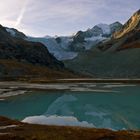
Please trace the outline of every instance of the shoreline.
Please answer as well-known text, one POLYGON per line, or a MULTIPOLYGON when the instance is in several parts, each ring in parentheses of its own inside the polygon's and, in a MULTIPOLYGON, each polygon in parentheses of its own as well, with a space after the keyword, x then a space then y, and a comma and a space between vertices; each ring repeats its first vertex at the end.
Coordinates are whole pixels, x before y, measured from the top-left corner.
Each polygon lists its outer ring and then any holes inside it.
POLYGON ((72 78, 56 79, 45 79, 41 78, 43 79, 37 78, 28 79, 24 78, 23 79, 21 78, 17 79, 8 79, 10 80, 6 79, 0 80, 0 85, 3 82, 15 82, 30 83, 41 83, 39 84, 44 83, 77 83, 75 82, 80 83, 85 83, 83 82, 90 83, 128 83, 132 84, 130 83, 140 84, 140 78, 136 79, 137 78, 113 78, 115 79, 111 78, 72 78))
POLYGON ((0 117, 0 139, 4 140, 8 140, 12 139, 17 140, 27 140, 25 139, 32 140, 44 140, 48 139, 53 140, 59 140, 57 139, 64 140, 72 140, 70 139, 77 140, 91 140, 89 139, 96 140, 133 140, 139 140, 140 138, 140 131, 126 130, 118 131, 114 131, 107 129, 86 128, 80 127, 60 126, 43 125, 31 124, 24 123, 14 120, 9 119, 5 117, 0 117))
MULTIPOLYGON (((0 117, 0 139, 4 140, 11 139, 17 140, 24 139, 32 140, 33 138, 39 140, 47 139, 56 140, 59 138, 62 140, 66 140, 65 139, 69 140, 73 139, 74 140, 87 140, 91 139, 96 140, 106 140, 104 139, 111 140, 139 140, 140 138, 140 133, 139 131, 131 130, 123 130, 115 131, 107 129, 90 128, 70 126, 57 126, 45 125, 29 124, 11 120, 6 118, 0 117)), ((115 86, 135 86, 134 83, 130 83, 116 82, 118 79, 113 80, 114 82, 86 82, 89 81, 93 81, 93 79, 82 79, 84 80, 78 79, 77 80, 73 79, 62 79, 63 82, 49 83, 32 83, 19 81, 19 82, 8 81, 6 82, 0 82, 0 94, 1 96, 1 90, 7 87, 7 92, 9 92, 13 95, 12 90, 14 92, 24 91, 37 90, 46 90, 48 91, 57 88, 61 91, 61 90, 66 90, 69 86, 77 84, 81 87, 81 85, 85 85, 86 84, 93 87, 94 89, 94 86, 99 84, 103 85, 108 88, 111 84, 111 88, 115 86), (63 85, 62 89, 61 89, 60 85, 63 85), (80 80, 84 82, 76 82, 79 81, 80 80), (74 80, 76 81, 75 82, 71 82, 74 80), (64 82, 65 80, 69 82, 64 82), (10 87, 11 89, 12 91, 10 91, 10 87), (53 87, 56 86, 55 88, 53 87)), ((6 98, 8 98, 9 97, 2 98, 0 97, 0 101, 2 101, 6 98)), ((21 95, 19 94, 15 94, 14 96, 21 95)), ((98 81, 102 81, 102 79, 98 79, 98 81)), ((120 78, 119 81, 124 81, 124 79, 120 80, 120 78)), ((140 80, 138 79, 134 79, 138 81, 140 80)), ((58 80, 61 81, 61 79, 58 80)), ((6 91, 3 92, 6 93, 6 91)), ((22 93, 25 94, 27 93, 22 93)))
POLYGON ((9 81, 0 82, 0 101, 2 101, 7 98, 9 97, 26 94, 28 91, 28 93, 36 91, 41 91, 52 92, 52 93, 57 91, 62 92, 60 91, 73 92, 86 92, 111 93, 115 93, 118 92, 112 89, 114 88, 121 87, 125 87, 136 86, 140 83, 132 82, 125 82, 124 81, 125 80, 114 80, 111 82, 112 80, 108 80, 96 79, 99 82, 95 82, 95 79, 82 79, 80 83, 79 79, 75 80, 75 82, 72 81, 75 79, 63 79, 61 80, 60 78, 59 82, 48 82, 36 83, 26 82, 18 81, 20 82, 11 81, 7 82, 9 81), (66 80, 67 82, 64 81, 66 80))

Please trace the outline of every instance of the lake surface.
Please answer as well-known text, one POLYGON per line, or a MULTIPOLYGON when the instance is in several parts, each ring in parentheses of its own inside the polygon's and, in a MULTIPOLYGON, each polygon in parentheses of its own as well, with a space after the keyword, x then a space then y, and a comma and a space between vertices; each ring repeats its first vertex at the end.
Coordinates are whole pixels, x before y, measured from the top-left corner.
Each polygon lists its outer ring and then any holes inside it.
MULTIPOLYGON (((111 84, 94 84, 90 83, 90 84, 84 83, 87 85, 81 84, 83 85, 75 84, 76 90, 71 86, 71 89, 67 90, 43 91, 36 91, 28 92, 25 94, 7 98, 4 100, 0 100, 0 115, 9 117, 14 119, 23 120, 24 118, 24 122, 44 124, 71 125, 83 126, 101 128, 108 128, 116 130, 125 129, 140 129, 140 85, 133 85, 111 84)), ((66 87, 62 83, 60 86, 66 87)))

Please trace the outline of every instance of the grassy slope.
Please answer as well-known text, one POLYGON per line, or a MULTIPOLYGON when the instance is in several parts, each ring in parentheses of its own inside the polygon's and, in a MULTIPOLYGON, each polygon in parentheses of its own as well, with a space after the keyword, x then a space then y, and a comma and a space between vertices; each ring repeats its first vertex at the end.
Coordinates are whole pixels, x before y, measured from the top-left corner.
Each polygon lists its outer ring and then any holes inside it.
POLYGON ((37 78, 41 80, 42 79, 46 80, 51 79, 63 78, 76 77, 75 74, 65 69, 58 70, 56 69, 51 69, 45 66, 33 65, 29 63, 25 62, 19 62, 15 60, 2 60, 1 58, 0 63, 0 77, 4 79, 11 80, 17 79, 24 80, 33 79, 37 78))
MULTIPOLYGON (((140 72, 139 74, 140 68, 140 61, 139 63, 140 57, 140 49, 136 48, 137 49, 130 49, 122 51, 116 51, 112 50, 115 48, 111 48, 110 50, 103 52, 100 51, 96 48, 93 49, 93 50, 81 53, 78 57, 72 60, 64 62, 67 68, 69 68, 75 71, 82 72, 80 73, 86 74, 93 75, 91 76, 102 78, 139 78, 140 76, 140 72)), ((116 48, 115 45, 114 47, 116 48)))

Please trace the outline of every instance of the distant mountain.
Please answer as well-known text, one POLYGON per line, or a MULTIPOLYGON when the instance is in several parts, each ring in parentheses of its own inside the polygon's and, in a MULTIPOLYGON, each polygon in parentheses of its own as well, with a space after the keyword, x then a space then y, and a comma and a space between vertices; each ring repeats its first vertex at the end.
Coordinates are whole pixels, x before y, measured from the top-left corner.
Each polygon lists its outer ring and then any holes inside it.
POLYGON ((134 14, 123 26, 122 29, 117 32, 116 32, 113 34, 111 39, 102 44, 100 44, 99 48, 103 50, 107 50, 108 49, 113 50, 111 49, 115 50, 113 49, 120 51, 118 50, 122 50, 130 48, 139 48, 140 46, 140 10, 135 13, 134 14), (115 46, 117 47, 112 47, 115 46))
POLYGON ((44 44, 48 49, 51 54, 53 55, 59 60, 65 61, 66 60, 71 60, 78 56, 79 52, 89 50, 94 46, 96 46, 98 43, 110 38, 112 34, 122 28, 122 24, 118 22, 116 22, 110 25, 105 24, 101 24, 97 25, 91 29, 89 29, 86 31, 85 32, 81 31, 77 32, 75 36, 64 36, 53 37, 47 36, 43 38, 38 38, 30 37, 29 36, 27 40, 36 42, 40 42, 44 44))
POLYGON ((110 39, 110 38, 114 32, 115 32, 121 29, 122 28, 122 24, 118 22, 116 22, 114 23, 109 25, 105 24, 99 24, 95 26, 91 29, 89 29, 86 31, 85 32, 81 31, 77 32, 77 33, 74 37, 73 41, 70 46, 69 45, 70 50, 79 52, 87 50, 89 50, 94 46, 95 46, 100 42, 102 42, 106 40, 110 39))
POLYGON ((115 22, 109 25, 111 30, 111 34, 115 34, 114 33, 121 30, 123 26, 120 22, 115 22))
POLYGON ((32 77, 33 76, 37 77, 41 75, 44 77, 52 78, 61 77, 65 76, 64 77, 72 75, 73 74, 64 68, 64 64, 60 61, 57 60, 53 55, 49 53, 47 47, 40 43, 36 42, 26 41, 27 37, 21 32, 15 29, 11 29, 0 25, 0 78, 5 77, 15 77, 13 78, 20 77, 24 77, 28 76, 32 77))
POLYGON ((18 33, 15 33, 15 35, 11 34, 12 33, 6 30, 8 29, 1 26, 0 27, 0 59, 15 59, 19 61, 25 61, 33 64, 37 64, 46 66, 51 67, 63 67, 63 63, 62 63, 56 59, 52 56, 44 45, 40 43, 30 42, 23 39, 21 39, 23 38, 18 36, 17 37, 18 33))
POLYGON ((40 42, 44 44, 52 55, 54 56, 59 60, 63 60, 72 59, 76 57, 77 55, 77 53, 73 51, 70 51, 68 48, 68 47, 72 41, 74 39, 71 37, 48 37, 40 38, 28 37, 28 39, 27 40, 35 42, 40 42))
POLYGON ((48 36, 41 38, 28 37, 22 33, 14 29, 12 29, 1 27, 0 32, 0 43, 2 44, 0 47, 0 59, 10 59, 19 61, 26 62, 36 65, 41 65, 49 67, 47 68, 63 69, 64 67, 63 63, 65 64, 66 68, 76 72, 88 75, 95 77, 104 78, 140 78, 140 33, 140 9, 123 25, 119 22, 115 22, 109 25, 105 24, 99 24, 90 29, 83 31, 79 31, 73 36, 68 36, 62 37, 60 36, 56 37, 52 37, 48 36), (57 60, 62 60, 63 62, 57 60))
POLYGON ((121 27, 119 27, 119 30, 114 32, 110 37, 102 42, 100 42, 93 48, 85 52, 81 52, 75 59, 65 61, 65 65, 69 68, 76 71, 96 77, 105 78, 140 78, 140 27, 140 10, 139 10, 121 27))

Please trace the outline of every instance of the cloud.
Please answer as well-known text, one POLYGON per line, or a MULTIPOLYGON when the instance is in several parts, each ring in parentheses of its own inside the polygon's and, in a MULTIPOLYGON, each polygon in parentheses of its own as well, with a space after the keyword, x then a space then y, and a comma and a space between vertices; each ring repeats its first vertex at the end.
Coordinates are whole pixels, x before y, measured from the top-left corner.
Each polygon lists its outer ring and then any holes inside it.
POLYGON ((26 11, 27 5, 29 0, 25 0, 22 8, 19 15, 15 24, 15 27, 17 27, 21 22, 26 11))
POLYGON ((0 0, 1 1, 0 10, 0 19, 1 23, 4 23, 6 27, 7 26, 15 27, 23 31, 26 31, 27 34, 39 36, 46 35, 44 34, 53 35, 57 34, 60 35, 67 34, 71 34, 79 30, 85 30, 90 27, 92 27, 96 24, 101 23, 109 23, 117 21, 123 22, 124 23, 133 13, 134 12, 139 9, 140 1, 140 0, 131 0, 127 1, 117 0, 60 0, 21 0, 0 0))

